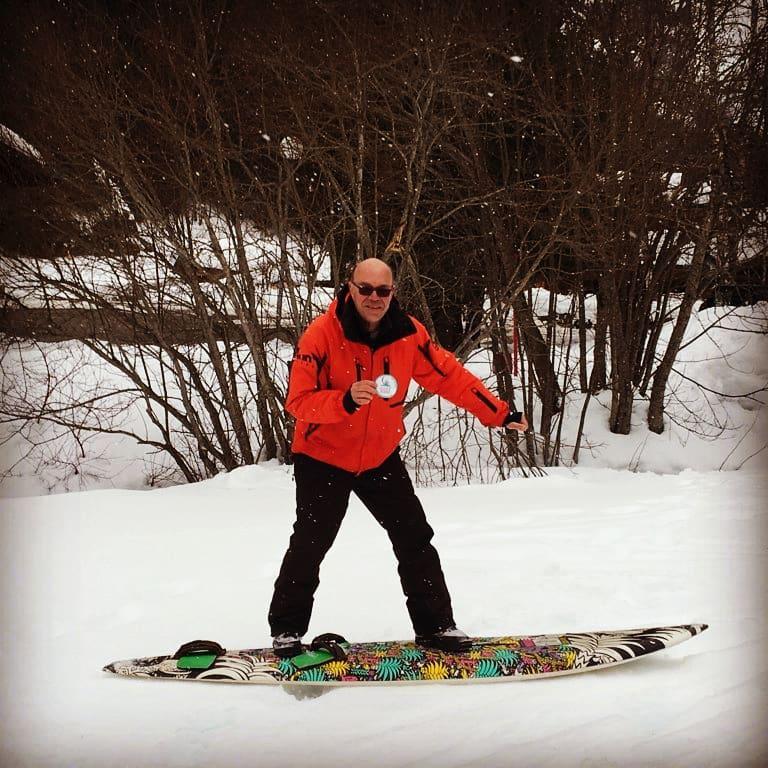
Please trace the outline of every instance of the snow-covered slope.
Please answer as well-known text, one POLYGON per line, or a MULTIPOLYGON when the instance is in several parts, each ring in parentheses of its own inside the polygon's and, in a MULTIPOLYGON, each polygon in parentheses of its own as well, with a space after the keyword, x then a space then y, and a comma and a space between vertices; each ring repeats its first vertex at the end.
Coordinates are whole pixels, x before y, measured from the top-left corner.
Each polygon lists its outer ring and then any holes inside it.
MULTIPOLYGON (((293 518, 293 487, 288 469, 272 464, 243 468, 203 483, 148 492, 111 490, 4 501, 0 513, 0 577, 3 617, 0 627, 0 766, 238 766, 344 768, 399 766, 427 768, 535 766, 688 766, 698 768, 766 765, 767 613, 765 582, 768 565, 768 483, 760 471, 718 472, 685 471, 664 475, 590 468, 558 469, 539 480, 514 479, 494 485, 425 489, 419 492, 432 522, 460 625, 472 634, 547 633, 702 621, 711 624, 705 635, 634 664, 585 675, 490 686, 423 684, 407 688, 337 689, 317 699, 297 701, 280 689, 123 680, 100 671, 112 659, 172 651, 187 639, 215 639, 227 647, 256 647, 269 643, 266 609, 293 518)), ((310 634, 333 630, 359 640, 410 637, 410 628, 389 542, 358 501, 353 502, 338 539, 324 565, 310 634)))

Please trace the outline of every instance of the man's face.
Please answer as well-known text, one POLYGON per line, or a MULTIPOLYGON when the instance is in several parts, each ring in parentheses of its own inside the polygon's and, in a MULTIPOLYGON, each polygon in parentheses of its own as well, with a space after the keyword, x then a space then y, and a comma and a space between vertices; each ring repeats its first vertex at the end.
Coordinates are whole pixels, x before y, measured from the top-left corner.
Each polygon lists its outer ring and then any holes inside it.
POLYGON ((379 296, 375 291, 366 297, 361 291, 371 287, 378 288, 393 288, 392 272, 387 265, 374 259, 370 259, 358 265, 349 283, 350 294, 353 302, 360 316, 371 328, 375 328, 387 312, 391 303, 393 292, 385 297, 379 296))

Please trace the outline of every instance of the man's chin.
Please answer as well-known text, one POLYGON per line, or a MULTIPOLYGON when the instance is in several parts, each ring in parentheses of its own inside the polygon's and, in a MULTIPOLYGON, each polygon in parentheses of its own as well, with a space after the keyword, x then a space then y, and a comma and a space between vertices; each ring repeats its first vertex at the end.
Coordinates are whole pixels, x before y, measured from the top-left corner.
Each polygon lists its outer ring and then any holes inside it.
POLYGON ((370 311, 370 310, 365 313, 362 316, 365 321, 369 323, 375 323, 379 322, 382 318, 384 314, 384 310, 376 311, 370 311))

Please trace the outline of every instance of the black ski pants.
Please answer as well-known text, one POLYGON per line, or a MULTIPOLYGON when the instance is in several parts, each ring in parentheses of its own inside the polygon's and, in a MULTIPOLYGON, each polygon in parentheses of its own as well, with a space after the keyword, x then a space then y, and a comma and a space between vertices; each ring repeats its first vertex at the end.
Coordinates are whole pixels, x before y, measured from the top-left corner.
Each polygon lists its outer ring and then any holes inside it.
POLYGON ((269 621, 272 634, 289 633, 303 635, 307 632, 322 561, 335 539, 347 509, 350 493, 354 492, 389 535, 399 565, 398 570, 415 634, 429 634, 454 625, 451 602, 437 551, 431 543, 433 533, 397 450, 380 466, 357 475, 301 454, 294 455, 294 474, 296 486, 296 519, 288 549, 283 560, 269 611, 269 621))

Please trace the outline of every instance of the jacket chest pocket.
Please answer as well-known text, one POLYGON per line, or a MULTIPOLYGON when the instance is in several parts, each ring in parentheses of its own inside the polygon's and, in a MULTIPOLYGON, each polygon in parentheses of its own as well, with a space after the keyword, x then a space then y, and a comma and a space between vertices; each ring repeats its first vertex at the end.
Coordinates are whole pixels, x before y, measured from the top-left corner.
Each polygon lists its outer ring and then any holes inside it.
POLYGON ((330 355, 331 364, 328 371, 328 385, 330 389, 347 390, 354 382, 369 378, 364 356, 354 351, 350 354, 346 354, 342 353, 336 356, 330 355))

